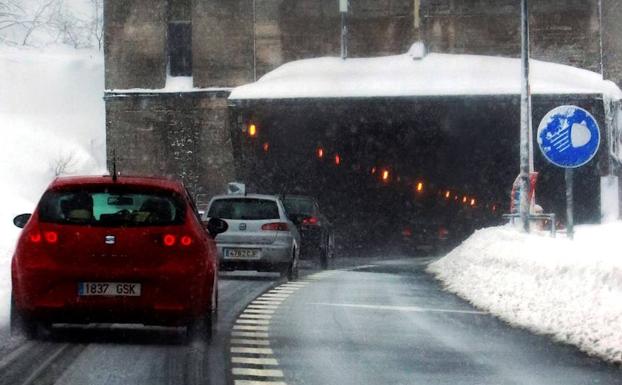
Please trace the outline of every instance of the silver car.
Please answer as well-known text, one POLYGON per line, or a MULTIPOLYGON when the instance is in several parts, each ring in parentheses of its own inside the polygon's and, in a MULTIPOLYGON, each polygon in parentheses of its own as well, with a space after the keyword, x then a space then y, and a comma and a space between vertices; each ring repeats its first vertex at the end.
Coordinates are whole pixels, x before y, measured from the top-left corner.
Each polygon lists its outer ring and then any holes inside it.
POLYGON ((277 196, 250 194, 248 195, 224 195, 216 196, 210 200, 204 219, 219 218, 227 222, 229 229, 215 238, 217 247, 221 270, 240 270, 275 271, 291 280, 296 279, 298 275, 298 264, 301 242, 299 233, 295 225, 288 218, 281 200, 277 196))

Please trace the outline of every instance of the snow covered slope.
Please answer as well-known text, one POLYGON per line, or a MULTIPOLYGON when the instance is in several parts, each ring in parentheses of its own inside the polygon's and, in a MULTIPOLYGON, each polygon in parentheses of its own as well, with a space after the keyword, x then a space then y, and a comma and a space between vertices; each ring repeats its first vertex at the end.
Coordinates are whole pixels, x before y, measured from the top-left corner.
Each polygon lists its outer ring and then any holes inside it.
POLYGON ((622 221, 603 225, 577 226, 575 242, 560 236, 555 239, 543 235, 525 234, 511 227, 499 227, 480 230, 445 257, 431 264, 427 271, 434 273, 446 285, 447 289, 465 298, 479 308, 489 311, 513 325, 527 328, 538 333, 548 334, 557 340, 575 345, 586 352, 614 362, 622 362, 622 257, 620 253, 620 236, 622 232, 622 221))
POLYGON ((18 214, 32 211, 41 194, 57 172, 63 169, 65 173, 103 173, 105 152, 105 114, 103 98, 104 78, 102 54, 96 51, 70 49, 63 47, 52 47, 41 50, 0 46, 0 179, 2 187, 0 191, 0 300, 0 324, 6 323, 8 314, 10 290, 10 259, 19 230, 11 224, 13 217, 18 214))

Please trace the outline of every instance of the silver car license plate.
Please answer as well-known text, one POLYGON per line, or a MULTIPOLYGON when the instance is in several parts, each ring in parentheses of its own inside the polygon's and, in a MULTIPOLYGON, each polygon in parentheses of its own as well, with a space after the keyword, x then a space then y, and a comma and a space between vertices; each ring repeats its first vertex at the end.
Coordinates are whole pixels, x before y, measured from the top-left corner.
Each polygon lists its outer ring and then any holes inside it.
POLYGON ((226 248, 223 250, 224 258, 239 259, 256 259, 260 257, 260 250, 258 249, 231 248, 230 248, 226 248))

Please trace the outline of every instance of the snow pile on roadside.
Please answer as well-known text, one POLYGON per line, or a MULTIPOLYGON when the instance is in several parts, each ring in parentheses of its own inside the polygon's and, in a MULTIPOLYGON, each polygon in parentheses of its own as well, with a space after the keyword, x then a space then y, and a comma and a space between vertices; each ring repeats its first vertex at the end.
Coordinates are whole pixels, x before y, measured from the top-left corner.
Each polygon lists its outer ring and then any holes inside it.
POLYGON ((10 261, 16 239, 21 231, 12 225, 14 215, 32 211, 42 192, 58 172, 69 174, 104 174, 105 140, 105 127, 103 93, 103 58, 100 52, 74 50, 63 47, 54 47, 40 50, 0 46, 0 125, 2 132, 0 143, 0 178, 3 187, 0 191, 0 300, 0 325, 7 323, 10 294, 10 261))
POLYGON ((431 264, 427 269, 446 284, 447 289, 463 297, 479 308, 489 311, 513 325, 527 328, 535 332, 552 335, 558 341, 573 344, 588 353, 613 362, 622 362, 622 263, 619 240, 622 233, 622 221, 603 225, 578 226, 574 242, 562 237, 554 239, 544 235, 524 234, 509 226, 481 229, 445 257, 431 264))

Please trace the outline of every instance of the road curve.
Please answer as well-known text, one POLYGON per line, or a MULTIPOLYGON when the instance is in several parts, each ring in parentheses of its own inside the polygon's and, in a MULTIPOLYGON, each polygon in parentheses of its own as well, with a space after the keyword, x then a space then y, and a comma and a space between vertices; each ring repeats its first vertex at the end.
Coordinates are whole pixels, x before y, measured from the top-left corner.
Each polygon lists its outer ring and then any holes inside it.
POLYGON ((267 339, 272 353, 278 364, 272 378, 258 378, 260 372, 237 371, 248 374, 246 380, 269 380, 276 384, 301 385, 419 384, 442 385, 478 384, 505 385, 579 385, 598 384, 615 385, 622 384, 622 371, 620 367, 606 364, 579 351, 573 347, 556 343, 546 336, 535 335, 525 330, 513 328, 489 314, 477 310, 461 299, 442 290, 438 282, 423 270, 429 259, 412 259, 378 263, 357 268, 310 275, 298 289, 276 288, 290 293, 273 304, 267 339))

